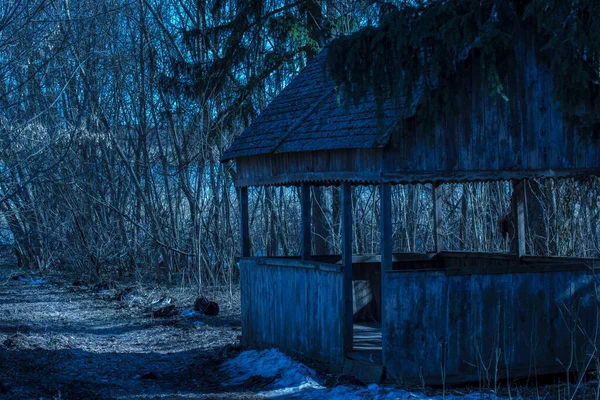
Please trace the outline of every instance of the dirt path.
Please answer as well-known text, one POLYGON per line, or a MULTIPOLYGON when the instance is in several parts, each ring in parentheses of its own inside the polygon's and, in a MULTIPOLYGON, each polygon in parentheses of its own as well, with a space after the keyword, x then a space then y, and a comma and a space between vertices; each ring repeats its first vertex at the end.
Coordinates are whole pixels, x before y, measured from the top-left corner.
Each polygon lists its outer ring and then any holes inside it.
MULTIPOLYGON (((217 292, 210 294, 220 305, 221 311, 216 318, 193 312, 194 293, 180 288, 150 289, 137 286, 90 287, 78 286, 58 278, 46 277, 44 281, 6 266, 0 266, 0 399, 253 399, 266 392, 269 397, 296 399, 387 398, 410 399, 479 399, 497 398, 491 389, 480 392, 467 388, 454 388, 454 396, 442 395, 438 389, 428 390, 428 395, 390 386, 348 384, 341 375, 332 386, 327 386, 327 377, 316 378, 314 372, 274 350, 240 352, 239 343, 240 330, 239 295, 217 292), (166 302, 167 298, 175 307, 175 314, 163 318, 153 317, 150 312, 166 302), (240 381, 234 386, 222 386, 234 380, 240 381)), ((534 388, 513 386, 509 396, 502 389, 499 394, 512 398, 560 398, 566 392, 563 383, 534 388)), ((600 387, 596 378, 579 387, 577 398, 586 399, 600 387)))
POLYGON ((0 266, 0 398, 15 399, 40 398, 61 399, 160 398, 249 398, 253 393, 241 391, 226 393, 218 382, 216 365, 235 347, 240 333, 238 309, 231 297, 220 302, 221 312, 217 318, 197 315, 186 317, 180 313, 193 304, 193 296, 183 291, 157 291, 149 292, 134 287, 124 292, 121 288, 81 287, 51 279, 47 282, 39 282, 10 268, 0 266), (149 309, 152 302, 168 295, 177 308, 176 315, 165 318, 152 318, 149 309))

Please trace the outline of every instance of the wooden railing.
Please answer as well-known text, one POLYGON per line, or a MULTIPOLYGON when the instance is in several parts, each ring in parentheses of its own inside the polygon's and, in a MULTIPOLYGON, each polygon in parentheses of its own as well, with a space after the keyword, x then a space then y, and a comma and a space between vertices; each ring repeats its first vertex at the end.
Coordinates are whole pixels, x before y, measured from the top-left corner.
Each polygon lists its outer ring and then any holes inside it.
POLYGON ((524 377, 547 373, 565 373, 569 363, 572 372, 583 366, 598 354, 593 351, 600 340, 597 334, 600 322, 599 280, 594 269, 582 267, 565 270, 555 263, 554 269, 532 272, 486 273, 484 267, 474 274, 455 274, 443 269, 423 271, 389 271, 384 278, 384 322, 383 333, 385 367, 391 375, 404 381, 431 383, 488 380, 503 377, 524 377))
POLYGON ((342 364, 344 355, 343 328, 344 306, 342 269, 340 265, 294 259, 262 258, 245 258, 240 260, 242 308, 242 335, 246 344, 257 347, 277 347, 285 352, 335 364, 342 364))

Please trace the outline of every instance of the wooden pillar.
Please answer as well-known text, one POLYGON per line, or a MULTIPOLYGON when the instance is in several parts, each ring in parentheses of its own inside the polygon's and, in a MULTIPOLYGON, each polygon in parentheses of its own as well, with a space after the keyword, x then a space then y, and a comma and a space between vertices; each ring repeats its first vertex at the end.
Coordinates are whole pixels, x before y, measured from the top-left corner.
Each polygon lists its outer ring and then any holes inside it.
POLYGON ((467 237, 468 205, 467 197, 468 193, 468 188, 467 183, 463 183, 462 186, 461 209, 461 217, 459 225, 459 229, 460 249, 464 251, 467 247, 467 237))
POLYGON ((441 187, 441 183, 437 182, 432 185, 433 214, 433 225, 434 247, 434 251, 438 254, 441 250, 441 241, 440 230, 442 219, 442 204, 441 187))
POLYGON ((302 183, 301 188, 301 221, 302 231, 301 256, 303 260, 310 260, 311 256, 311 208, 310 185, 306 183, 302 183))
POLYGON ((381 217, 381 252, 382 274, 392 269, 392 227, 391 204, 391 184, 387 183, 383 183, 380 187, 381 217))
POLYGON ((513 206, 515 221, 515 232, 516 252, 517 258, 526 255, 526 246, 525 237, 527 229, 526 200, 526 192, 525 185, 526 181, 524 179, 519 181, 513 181, 513 206))
POLYGON ((352 216, 352 186, 345 181, 341 186, 342 225, 341 229, 343 278, 344 308, 344 351, 351 351, 353 346, 353 296, 352 273, 352 239, 353 235, 352 216))
POLYGON ((239 190, 240 221, 241 245, 241 257, 250 257, 250 240, 249 223, 248 200, 248 187, 240 187, 239 190))
MULTIPOLYGON (((386 341, 386 336, 387 328, 385 322, 385 305, 386 295, 385 290, 388 271, 392 270, 393 256, 392 223, 391 188, 391 184, 387 183, 382 183, 380 189, 381 243, 381 295, 380 308, 382 335, 382 357, 385 357, 386 341)), ((383 365, 385 365, 385 359, 382 359, 383 365)))

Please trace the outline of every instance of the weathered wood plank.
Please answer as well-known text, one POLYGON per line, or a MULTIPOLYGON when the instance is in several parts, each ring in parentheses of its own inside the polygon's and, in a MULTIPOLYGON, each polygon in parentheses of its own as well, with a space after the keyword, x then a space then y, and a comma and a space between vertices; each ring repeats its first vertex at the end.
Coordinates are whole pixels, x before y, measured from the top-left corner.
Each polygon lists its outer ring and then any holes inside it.
POLYGON ((393 244, 392 237, 393 233, 392 226, 392 215, 391 184, 387 183, 380 184, 380 199, 381 203, 380 207, 381 221, 381 259, 382 273, 392 269, 393 257, 393 244))
POLYGON ((441 183, 437 182, 432 185, 433 209, 433 214, 434 222, 433 226, 434 246, 434 250, 437 254, 442 251, 441 240, 441 227, 443 215, 442 208, 441 183))
MULTIPOLYGON (((600 161, 589 163, 590 167, 567 168, 558 168, 531 170, 521 168, 465 170, 435 170, 434 166, 425 170, 396 168, 393 162, 387 162, 384 171, 371 169, 358 170, 357 165, 381 164, 382 152, 376 152, 370 155, 362 154, 360 163, 355 151, 350 154, 343 155, 344 152, 322 152, 305 154, 301 153, 294 153, 293 163, 277 161, 279 155, 250 157, 245 157, 237 160, 237 175, 235 183, 237 187, 268 185, 296 185, 307 182, 313 185, 329 185, 350 182, 356 184, 378 184, 385 182, 400 184, 445 182, 491 181, 495 180, 561 178, 565 177, 584 178, 591 176, 600 176, 600 161), (277 173, 273 171, 273 163, 282 163, 277 173)), ((588 151, 600 159, 600 150, 596 150, 590 145, 588 151)), ((400 156, 395 153, 385 159, 393 159, 400 156)), ((417 148, 413 152, 422 151, 417 148)))
POLYGON ((343 282, 343 273, 334 271, 340 266, 331 265, 332 269, 304 268, 291 268, 289 263, 304 264, 302 260, 286 260, 287 265, 277 265, 277 259, 267 259, 268 262, 260 263, 258 258, 249 258, 240 260, 242 317, 242 335, 245 344, 261 348, 276 347, 289 354, 299 355, 334 364, 341 365, 344 357, 343 334, 344 297, 343 282))
POLYGON ((271 258, 257 258, 259 257, 253 259, 260 265, 266 265, 279 266, 293 268, 313 269, 322 271, 327 272, 332 272, 341 273, 343 270, 342 266, 323 262, 319 262, 306 260, 301 260, 303 261, 299 263, 297 259, 271 258))
POLYGON ((349 352, 352 348, 353 342, 353 295, 352 272, 352 241, 353 231, 352 200, 352 186, 348 183, 343 183, 341 187, 341 201, 342 213, 341 230, 342 244, 341 248, 342 252, 342 256, 344 299, 345 308, 343 316, 344 320, 344 333, 343 337, 344 345, 344 349, 349 352))
POLYGON ((248 187, 240 187, 238 190, 239 205, 240 209, 240 230, 241 252, 241 257, 250 257, 251 247, 249 226, 248 195, 248 187))
POLYGON ((565 373, 565 366, 573 359, 573 371, 588 362, 593 348, 600 341, 597 336, 598 294, 595 272, 582 266, 578 270, 534 273, 513 273, 497 275, 478 274, 472 275, 450 275, 440 271, 390 271, 384 283, 386 290, 384 337, 384 357, 388 373, 404 382, 440 384, 443 378, 448 382, 482 381, 505 377, 529 376, 545 373, 565 373))
POLYGON ((311 210, 310 185, 304 182, 301 186, 301 210, 302 232, 302 247, 301 254, 303 260, 309 260, 311 257, 311 210))
MULTIPOLYGON (((391 184, 387 183, 380 184, 380 194, 381 234, 381 279, 382 281, 386 279, 388 271, 392 270, 393 264, 393 243, 392 214, 391 184)), ((380 304, 385 304, 385 300, 386 294, 384 290, 385 285, 381 284, 381 300, 380 304)), ((385 324, 385 317, 383 312, 381 312, 381 323, 383 327, 385 324)), ((385 346, 385 338, 382 337, 382 346, 385 346)))
POLYGON ((517 258, 527 255, 526 246, 527 219, 526 210, 526 180, 521 180, 517 182, 513 182, 513 207, 515 219, 515 224, 516 228, 515 232, 516 252, 517 258))

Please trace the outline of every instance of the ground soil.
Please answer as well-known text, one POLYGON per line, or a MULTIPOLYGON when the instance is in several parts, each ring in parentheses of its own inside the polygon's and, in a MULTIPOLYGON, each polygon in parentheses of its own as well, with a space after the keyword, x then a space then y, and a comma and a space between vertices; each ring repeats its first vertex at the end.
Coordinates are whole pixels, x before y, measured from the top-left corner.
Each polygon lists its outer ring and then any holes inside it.
POLYGON ((227 357, 239 351, 240 328, 239 309, 239 294, 225 290, 213 292, 210 296, 220 304, 220 314, 214 318, 202 315, 184 316, 181 311, 190 310, 196 297, 192 290, 174 287, 166 289, 148 288, 138 284, 132 285, 114 284, 94 285, 48 277, 44 283, 36 282, 40 278, 3 265, 0 269, 0 398, 13 399, 55 399, 170 398, 254 398, 253 391, 243 387, 225 389, 220 383, 218 365, 227 357), (168 317, 153 317, 152 312, 168 301, 176 307, 168 317))
MULTIPOLYGON (((220 305, 220 314, 214 317, 191 312, 198 292, 190 287, 176 286, 159 288, 134 282, 106 282, 100 285, 68 279, 65 275, 41 276, 0 265, 0 399, 252 399, 271 382, 257 376, 236 387, 221 385, 229 379, 220 370, 221 363, 241 352, 239 289, 218 288, 203 293, 220 305), (158 317, 165 308, 166 316, 158 317)), ((518 393, 525 399, 598 399, 600 384, 594 375, 579 383, 575 375, 567 385, 564 377, 553 376, 541 381, 514 382, 511 394, 518 393)), ((465 388, 454 388, 449 392, 460 395, 477 391, 478 387, 470 385, 465 388)), ((433 396, 442 394, 441 388, 412 388, 433 396)), ((510 399, 505 387, 496 392, 510 399)), ((357 384, 338 378, 337 384, 357 384)))

